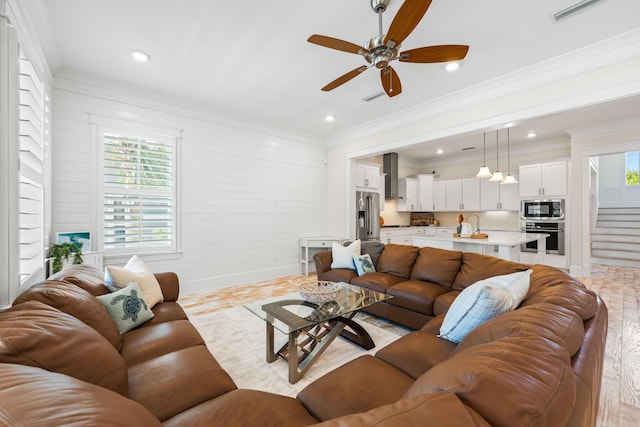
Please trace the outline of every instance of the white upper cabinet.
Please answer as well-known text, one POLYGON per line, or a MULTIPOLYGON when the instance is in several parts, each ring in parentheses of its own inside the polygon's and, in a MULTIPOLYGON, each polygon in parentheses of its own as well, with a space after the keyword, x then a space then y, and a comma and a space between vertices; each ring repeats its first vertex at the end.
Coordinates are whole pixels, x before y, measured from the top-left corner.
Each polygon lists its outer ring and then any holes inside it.
POLYGON ((480 211, 480 181, 476 178, 467 178, 469 179, 449 180, 445 181, 446 189, 446 211, 480 211))
POLYGON ((556 196, 567 196, 567 161, 553 162, 520 166, 520 197, 538 197, 543 196, 547 197, 556 196))
POLYGON ((434 211, 447 211, 446 202, 447 196, 446 181, 438 181, 433 183, 434 197, 434 211))
MULTIPOLYGON (((480 209, 483 211, 498 210, 515 211, 519 211, 519 184, 509 184, 505 185, 487 180, 481 180, 481 194, 480 209)), ((518 176, 515 176, 517 180, 519 180, 518 176)))
POLYGON ((434 210, 434 189, 433 174, 420 174, 417 176, 418 184, 418 211, 430 211, 434 210))
POLYGON ((407 177, 398 180, 398 190, 397 211, 418 211, 418 182, 417 178, 407 177))
POLYGON ((356 183, 356 187, 361 190, 373 190, 377 191, 379 187, 380 176, 380 172, 379 167, 371 165, 356 164, 356 175, 355 179, 356 183))

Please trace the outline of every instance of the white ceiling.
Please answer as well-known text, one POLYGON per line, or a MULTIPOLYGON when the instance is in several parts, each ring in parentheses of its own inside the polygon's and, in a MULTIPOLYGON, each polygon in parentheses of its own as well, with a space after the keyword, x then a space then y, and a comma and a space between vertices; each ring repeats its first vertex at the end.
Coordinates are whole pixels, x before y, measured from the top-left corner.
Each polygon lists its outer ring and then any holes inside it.
MULTIPOLYGON (((457 72, 447 73, 442 64, 393 63, 401 79, 403 93, 393 98, 381 97, 367 103, 360 98, 381 90, 378 70, 372 69, 330 92, 322 92, 320 88, 344 73, 366 63, 361 56, 324 48, 305 41, 313 33, 335 37, 360 45, 378 33, 378 19, 366 0, 331 0, 317 1, 283 0, 38 0, 46 21, 38 29, 54 74, 64 69, 70 69, 183 98, 228 115, 236 115, 322 136, 326 136, 423 103, 640 27, 640 0, 606 0, 557 23, 552 15, 579 0, 434 0, 426 15, 403 44, 402 50, 437 44, 469 44, 469 53, 457 72), (139 49, 151 54, 150 63, 135 64, 129 56, 132 49, 139 49), (333 124, 323 121, 326 113, 337 116, 333 124)), ((593 123, 597 120, 626 118, 640 110, 640 101, 629 98, 618 106, 592 107, 581 114, 569 113, 519 125, 534 128, 547 139, 565 136, 567 129, 593 123)), ((401 4, 401 0, 393 0, 383 16, 383 28, 387 29, 401 4)), ((476 134, 448 141, 450 146, 479 145, 476 134)), ((409 152, 413 157, 432 156, 432 143, 426 152, 415 149, 409 152)), ((522 143, 513 135, 513 144, 522 143)))

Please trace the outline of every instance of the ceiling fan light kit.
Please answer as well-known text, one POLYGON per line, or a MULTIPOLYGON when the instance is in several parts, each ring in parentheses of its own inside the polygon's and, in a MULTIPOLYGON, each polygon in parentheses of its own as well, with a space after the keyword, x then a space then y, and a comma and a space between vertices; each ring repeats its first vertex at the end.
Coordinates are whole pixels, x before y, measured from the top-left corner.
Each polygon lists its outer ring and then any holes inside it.
POLYGON ((371 9, 378 15, 379 27, 379 33, 361 46, 343 40, 316 34, 310 36, 307 41, 321 46, 350 53, 361 55, 369 65, 359 67, 344 74, 323 87, 322 91, 331 91, 354 78, 371 67, 380 69, 381 82, 385 92, 390 97, 396 96, 402 92, 401 82, 396 72, 390 65, 392 61, 419 63, 431 63, 452 62, 464 59, 470 46, 464 45, 440 45, 423 47, 400 52, 401 44, 410 34, 422 19, 431 4, 432 0, 405 0, 396 14, 386 34, 383 33, 382 16, 391 0, 370 0, 371 9))

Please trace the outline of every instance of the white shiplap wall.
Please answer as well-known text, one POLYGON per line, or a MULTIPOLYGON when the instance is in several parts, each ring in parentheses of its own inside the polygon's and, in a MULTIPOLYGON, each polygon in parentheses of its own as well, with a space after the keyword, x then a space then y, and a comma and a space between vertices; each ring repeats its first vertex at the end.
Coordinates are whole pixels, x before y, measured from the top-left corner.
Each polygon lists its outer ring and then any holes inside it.
MULTIPOLYGON (((52 231, 89 230, 97 234, 95 219, 100 213, 94 196, 100 181, 92 174, 95 166, 91 135, 90 114, 182 131, 180 177, 181 195, 182 253, 180 257, 162 260, 144 259, 153 271, 175 271, 180 277, 183 294, 205 291, 240 283, 256 282, 299 272, 298 238, 303 235, 326 234, 327 201, 326 152, 324 144, 319 138, 207 115, 202 111, 160 103, 149 97, 135 97, 114 85, 112 90, 101 82, 100 89, 87 89, 93 86, 61 78, 56 80, 54 96, 53 193, 53 216, 52 231)), ((121 264, 127 260, 105 258, 105 264, 121 264)))

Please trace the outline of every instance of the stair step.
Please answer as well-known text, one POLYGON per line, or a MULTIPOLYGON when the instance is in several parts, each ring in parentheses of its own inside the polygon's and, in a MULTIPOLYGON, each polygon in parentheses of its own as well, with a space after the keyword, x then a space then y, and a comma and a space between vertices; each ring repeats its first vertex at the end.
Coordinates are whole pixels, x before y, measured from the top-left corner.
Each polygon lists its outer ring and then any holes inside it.
POLYGON ((640 253, 640 243, 632 242, 621 242, 599 241, 592 241, 592 249, 600 249, 622 251, 627 251, 640 253))
POLYGON ((621 243, 640 243, 639 235, 620 234, 616 234, 602 233, 603 234, 596 233, 592 233, 591 238, 591 242, 598 242, 621 243))
POLYGON ((599 213, 597 220, 600 221, 636 221, 636 222, 640 221, 640 212, 636 213, 616 214, 605 214, 599 213))
POLYGON ((640 261, 627 260, 623 260, 614 258, 602 257, 596 257, 592 256, 590 260, 592 264, 600 264, 620 266, 633 267, 640 267, 640 261))
POLYGON ((605 214, 640 214, 640 207, 622 207, 620 208, 599 208, 598 211, 598 215, 605 214))
POLYGON ((619 235, 636 236, 640 236, 640 228, 633 228, 611 227, 602 227, 596 226, 592 231, 592 235, 619 235))
POLYGON ((621 228, 636 229, 640 229, 640 221, 625 221, 621 220, 611 221, 612 220, 606 221, 598 220, 596 223, 596 227, 609 228, 621 228))
POLYGON ((613 258, 622 260, 639 261, 640 263, 640 252, 635 252, 612 250, 596 249, 592 249, 592 256, 602 258, 613 258))

